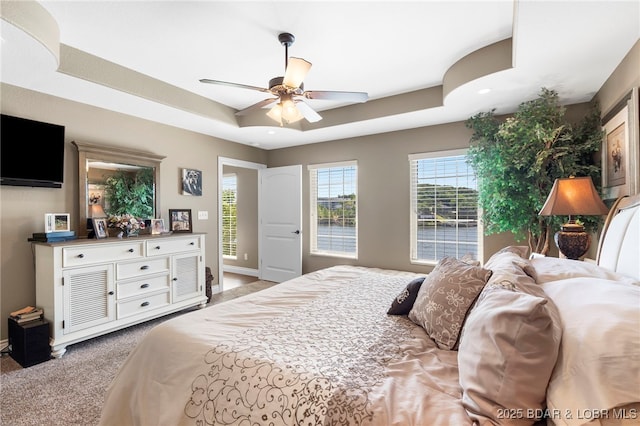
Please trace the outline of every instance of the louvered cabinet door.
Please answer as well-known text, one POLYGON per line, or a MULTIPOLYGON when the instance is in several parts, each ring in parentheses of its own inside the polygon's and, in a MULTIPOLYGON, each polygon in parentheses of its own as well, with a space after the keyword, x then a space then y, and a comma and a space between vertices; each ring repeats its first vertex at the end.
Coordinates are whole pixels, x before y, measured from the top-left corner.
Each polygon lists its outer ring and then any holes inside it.
POLYGON ((63 271, 63 287, 64 301, 63 316, 64 320, 63 333, 67 334, 93 327, 115 320, 115 304, 113 263, 63 271))
POLYGON ((202 281, 205 278, 202 276, 201 257, 199 253, 192 254, 174 255, 172 258, 172 303, 192 298, 203 294, 204 287, 202 281))

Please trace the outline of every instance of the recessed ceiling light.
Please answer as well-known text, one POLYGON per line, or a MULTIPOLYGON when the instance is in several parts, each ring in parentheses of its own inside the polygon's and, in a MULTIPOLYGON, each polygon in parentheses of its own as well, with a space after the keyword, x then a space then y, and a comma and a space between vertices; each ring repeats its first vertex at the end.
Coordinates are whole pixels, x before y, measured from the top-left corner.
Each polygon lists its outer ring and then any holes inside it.
POLYGON ((266 132, 270 135, 272 135, 276 133, 275 130, 269 130, 266 132))
POLYGON ((483 95, 481 94, 486 94, 490 92, 492 90, 488 88, 484 88, 486 89, 482 89, 477 92, 477 93, 483 95))

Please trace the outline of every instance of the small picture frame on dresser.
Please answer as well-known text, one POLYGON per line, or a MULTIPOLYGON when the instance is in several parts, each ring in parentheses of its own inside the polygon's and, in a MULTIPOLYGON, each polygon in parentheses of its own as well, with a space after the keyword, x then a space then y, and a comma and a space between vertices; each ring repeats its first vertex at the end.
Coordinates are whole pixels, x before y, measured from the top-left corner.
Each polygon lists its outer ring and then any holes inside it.
POLYGON ((66 232, 70 231, 70 215, 66 213, 46 213, 45 216, 45 233, 58 232, 66 232))
POLYGON ((154 235, 159 235, 165 233, 165 229, 164 220, 162 219, 151 219, 151 234, 154 235))
POLYGON ((95 238, 98 239, 108 238, 107 225, 106 218, 93 218, 92 220, 94 232, 95 234, 95 238))
POLYGON ((169 209, 169 222, 171 231, 177 233, 192 233, 192 220, 191 209, 169 209))

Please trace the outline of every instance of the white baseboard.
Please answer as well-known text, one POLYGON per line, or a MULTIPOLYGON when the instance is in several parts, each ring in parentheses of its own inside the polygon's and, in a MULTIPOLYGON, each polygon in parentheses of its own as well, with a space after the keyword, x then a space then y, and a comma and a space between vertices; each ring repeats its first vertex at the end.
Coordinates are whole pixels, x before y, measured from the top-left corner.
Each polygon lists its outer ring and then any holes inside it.
POLYGON ((257 269, 241 267, 229 265, 223 265, 223 271, 233 273, 250 276, 257 277, 259 276, 259 272, 257 269))

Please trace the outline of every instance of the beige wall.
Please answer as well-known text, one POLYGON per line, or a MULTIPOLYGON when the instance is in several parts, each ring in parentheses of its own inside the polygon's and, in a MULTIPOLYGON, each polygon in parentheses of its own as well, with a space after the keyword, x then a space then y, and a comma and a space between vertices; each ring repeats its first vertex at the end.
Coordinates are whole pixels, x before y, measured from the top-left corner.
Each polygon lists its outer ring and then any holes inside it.
POLYGON ((634 87, 640 87, 640 41, 637 41, 621 63, 606 81, 596 95, 595 98, 600 104, 603 115, 606 115, 618 102, 622 98, 634 87))
MULTIPOLYGON (((27 188, 0 186, 0 320, 1 327, 0 340, 6 339, 6 319, 10 311, 36 303, 32 251, 27 239, 34 232, 43 231, 43 214, 51 212, 71 212, 72 226, 77 227, 78 207, 77 154, 70 141, 77 140, 107 145, 128 146, 167 156, 161 167, 161 217, 168 218, 168 208, 190 208, 195 213, 199 210, 208 210, 210 219, 201 222, 194 216, 194 231, 207 233, 206 264, 214 271, 218 271, 217 212, 217 160, 220 156, 275 166, 318 163, 346 160, 358 160, 359 180, 359 258, 356 263, 328 257, 310 256, 308 239, 304 239, 303 271, 307 272, 340 263, 355 263, 366 266, 423 271, 429 269, 409 264, 409 197, 408 154, 468 147, 470 132, 462 122, 271 151, 266 151, 73 102, 2 84, 1 113, 66 125, 65 183, 62 189, 27 188), (182 196, 180 190, 180 170, 183 166, 203 170, 203 197, 182 196)), ((638 42, 606 82, 596 96, 605 113, 634 86, 640 86, 640 46, 638 42)), ((486 236, 483 246, 485 259, 504 245, 514 243, 509 234, 486 236)), ((308 172, 303 169, 303 235, 309 235, 308 172)), ((586 106, 580 105, 570 109, 572 114, 586 106)), ((595 241, 588 257, 595 257, 595 241)))

